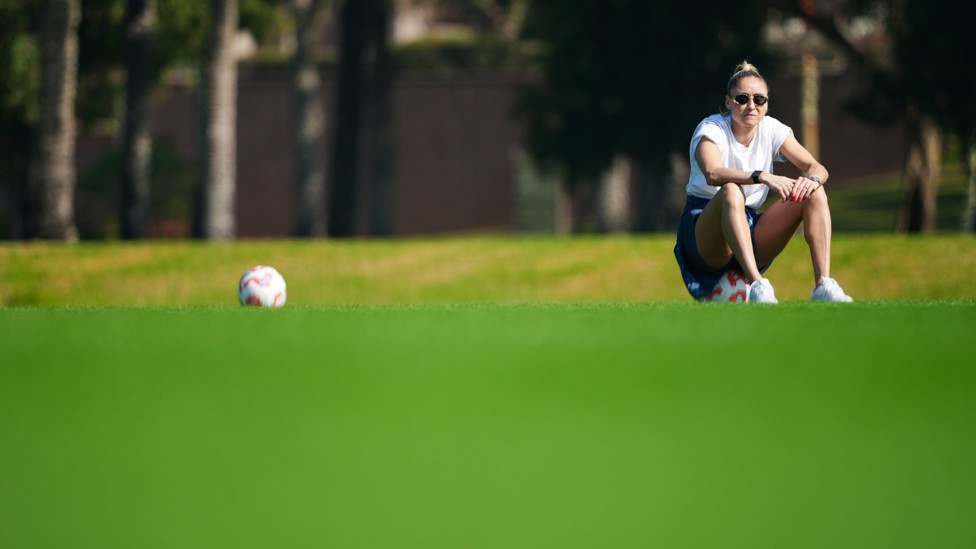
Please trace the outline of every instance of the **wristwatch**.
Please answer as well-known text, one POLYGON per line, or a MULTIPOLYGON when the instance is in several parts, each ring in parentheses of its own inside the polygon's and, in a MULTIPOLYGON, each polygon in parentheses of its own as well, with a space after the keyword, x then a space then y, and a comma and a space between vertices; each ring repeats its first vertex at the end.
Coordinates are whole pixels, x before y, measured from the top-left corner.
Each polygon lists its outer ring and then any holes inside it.
POLYGON ((759 176, 763 173, 762 170, 756 170, 751 174, 751 178, 754 183, 756 184, 760 184, 759 176))

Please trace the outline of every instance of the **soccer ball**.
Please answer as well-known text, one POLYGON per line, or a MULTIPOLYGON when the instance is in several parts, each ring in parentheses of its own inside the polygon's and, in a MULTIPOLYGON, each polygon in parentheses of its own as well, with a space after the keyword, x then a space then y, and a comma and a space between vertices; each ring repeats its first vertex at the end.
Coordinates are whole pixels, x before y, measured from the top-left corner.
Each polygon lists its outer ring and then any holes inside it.
POLYGON ((286 283, 281 274, 271 266, 255 266, 244 273, 238 285, 238 296, 240 305, 266 307, 284 307, 287 298, 286 283))
POLYGON ((729 270, 722 275, 720 279, 711 292, 701 299, 701 301, 724 302, 748 302, 749 285, 746 279, 742 273, 736 270, 729 270))

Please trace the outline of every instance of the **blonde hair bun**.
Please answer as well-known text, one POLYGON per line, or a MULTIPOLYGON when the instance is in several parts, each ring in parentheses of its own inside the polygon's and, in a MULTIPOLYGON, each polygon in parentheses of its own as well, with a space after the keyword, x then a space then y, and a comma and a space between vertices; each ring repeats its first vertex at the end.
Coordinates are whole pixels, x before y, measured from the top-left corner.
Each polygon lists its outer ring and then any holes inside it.
POLYGON ((736 66, 735 70, 735 74, 742 72, 755 72, 758 76, 759 72, 758 69, 752 64, 747 60, 743 60, 740 64, 736 66))
POLYGON ((726 95, 730 95, 733 87, 742 79, 746 77, 757 77, 765 82, 765 79, 761 75, 756 67, 747 60, 743 60, 736 68, 735 72, 727 83, 726 90, 726 95))

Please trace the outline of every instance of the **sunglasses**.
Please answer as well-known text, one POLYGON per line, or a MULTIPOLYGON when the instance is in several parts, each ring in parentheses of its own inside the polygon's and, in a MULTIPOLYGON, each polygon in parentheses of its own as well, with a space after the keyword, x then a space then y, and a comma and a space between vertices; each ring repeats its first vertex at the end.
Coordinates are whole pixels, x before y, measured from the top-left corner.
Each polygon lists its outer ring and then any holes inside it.
POLYGON ((732 98, 737 104, 742 105, 747 105, 751 97, 756 106, 762 106, 766 104, 768 100, 768 97, 763 95, 757 94, 753 96, 749 96, 748 94, 738 94, 732 97, 732 98))

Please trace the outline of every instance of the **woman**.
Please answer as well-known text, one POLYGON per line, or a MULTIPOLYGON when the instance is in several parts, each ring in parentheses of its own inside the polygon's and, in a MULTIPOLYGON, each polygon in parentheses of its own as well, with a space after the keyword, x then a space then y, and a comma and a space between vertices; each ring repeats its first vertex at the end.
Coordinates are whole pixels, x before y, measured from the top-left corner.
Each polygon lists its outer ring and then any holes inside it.
POLYGON ((748 298, 753 303, 777 303, 772 284, 762 276, 775 257, 782 252, 802 222, 804 236, 811 253, 815 286, 811 294, 811 301, 848 302, 853 301, 830 276, 831 218, 824 186, 828 179, 828 172, 795 138, 791 129, 767 114, 769 94, 766 82, 753 65, 743 61, 728 82, 725 98, 726 113, 708 116, 696 128, 690 144, 691 173, 687 187, 688 198, 679 226, 675 254, 688 290, 695 299, 703 299, 709 294, 723 274, 731 269, 741 272, 749 283, 748 298), (773 174, 772 163, 786 159, 804 175, 795 179, 773 174), (757 212, 771 190, 779 198, 762 213, 757 212))

